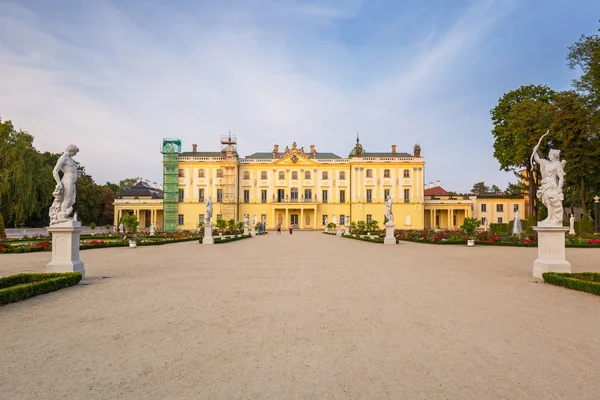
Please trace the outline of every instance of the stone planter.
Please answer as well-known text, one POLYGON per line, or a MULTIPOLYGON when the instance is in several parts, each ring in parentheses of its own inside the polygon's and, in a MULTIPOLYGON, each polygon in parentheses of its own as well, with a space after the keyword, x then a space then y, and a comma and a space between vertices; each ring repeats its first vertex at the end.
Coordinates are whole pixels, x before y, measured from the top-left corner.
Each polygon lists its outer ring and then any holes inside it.
POLYGON ((130 248, 134 248, 137 247, 136 241, 130 240, 129 242, 129 246, 130 248))
POLYGON ((468 239, 467 242, 467 246, 471 247, 474 246, 475 242, 475 240, 473 239, 468 239))

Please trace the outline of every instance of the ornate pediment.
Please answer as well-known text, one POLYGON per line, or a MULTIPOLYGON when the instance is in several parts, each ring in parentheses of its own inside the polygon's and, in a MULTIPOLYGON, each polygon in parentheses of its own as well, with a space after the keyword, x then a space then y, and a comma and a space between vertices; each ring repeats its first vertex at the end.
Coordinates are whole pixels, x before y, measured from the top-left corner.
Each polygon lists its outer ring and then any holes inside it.
POLYGON ((273 164, 280 165, 315 165, 319 163, 317 163, 306 156, 305 154, 297 152, 292 152, 290 151, 279 159, 273 164))

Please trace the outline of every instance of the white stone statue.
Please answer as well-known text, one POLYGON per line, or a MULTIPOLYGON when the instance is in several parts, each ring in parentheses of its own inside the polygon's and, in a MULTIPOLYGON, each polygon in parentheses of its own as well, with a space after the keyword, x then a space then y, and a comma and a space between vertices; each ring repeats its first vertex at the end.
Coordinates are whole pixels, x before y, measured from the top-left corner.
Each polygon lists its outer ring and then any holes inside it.
POLYGON ((77 169, 77 165, 72 157, 76 155, 79 150, 77 146, 70 144, 59 158, 53 170, 53 176, 57 184, 53 193, 54 199, 49 211, 50 221, 50 225, 54 225, 59 223, 76 220, 76 218, 70 218, 76 198, 76 188, 75 183, 80 173, 77 169), (62 178, 60 178, 59 172, 63 173, 62 178))
POLYGON ((257 217, 254 213, 252 221, 252 225, 255 226, 257 225, 257 217))
POLYGON ((571 235, 575 235, 576 233, 574 228, 575 220, 574 214, 571 214, 569 221, 570 223, 570 229, 569 234, 571 235))
POLYGON ((530 161, 533 169, 533 159, 540 165, 542 178, 541 185, 537 192, 537 196, 547 208, 548 212, 548 216, 545 220, 538 222, 538 226, 553 227, 562 227, 562 221, 563 211, 562 202, 564 198, 562 190, 565 172, 564 171, 565 160, 559 161, 560 154, 560 150, 552 149, 549 151, 548 160, 539 157, 537 152, 542 140, 549 132, 542 136, 534 148, 530 161))
POLYGON ((394 218, 393 214, 392 209, 393 202, 390 196, 388 194, 386 201, 385 200, 386 209, 385 216, 387 220, 386 224, 393 225, 394 225, 394 218))
POLYGON ((151 224, 150 229, 150 235, 153 236, 155 235, 155 225, 153 224, 151 224))
POLYGON ((244 225, 246 225, 246 227, 249 223, 249 216, 250 215, 246 214, 244 216, 244 225))
POLYGON ((515 213, 515 217, 514 217, 512 234, 514 235, 518 235, 522 233, 522 226, 521 224, 519 211, 517 210, 515 213))
POLYGON ((211 197, 212 196, 209 196, 206 202, 206 224, 207 226, 211 225, 211 221, 210 221, 213 215, 213 203, 211 197))
POLYGON ((124 225, 125 224, 121 223, 119 225, 119 233, 123 234, 124 232, 124 225))

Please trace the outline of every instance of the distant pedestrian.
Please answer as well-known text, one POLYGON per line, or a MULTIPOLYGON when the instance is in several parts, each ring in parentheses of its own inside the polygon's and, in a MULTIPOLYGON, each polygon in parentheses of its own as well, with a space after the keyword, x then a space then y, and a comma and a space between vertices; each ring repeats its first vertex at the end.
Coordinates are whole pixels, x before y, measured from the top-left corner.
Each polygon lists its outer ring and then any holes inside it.
POLYGON ((277 228, 277 234, 280 235, 281 235, 281 225, 280 223, 278 224, 276 230, 277 228))
POLYGON ((293 224, 290 224, 289 229, 289 233, 292 234, 293 232, 293 224))

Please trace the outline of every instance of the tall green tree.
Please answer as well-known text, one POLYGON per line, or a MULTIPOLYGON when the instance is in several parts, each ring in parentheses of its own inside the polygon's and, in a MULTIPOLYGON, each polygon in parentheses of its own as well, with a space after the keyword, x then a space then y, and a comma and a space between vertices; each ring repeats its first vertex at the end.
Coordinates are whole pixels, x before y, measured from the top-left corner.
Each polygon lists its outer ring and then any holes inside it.
MULTIPOLYGON (((553 119, 554 109, 553 105, 555 93, 549 86, 537 85, 527 85, 518 88, 503 95, 495 108, 490 111, 494 127, 492 131, 495 140, 494 145, 494 156, 499 161, 501 170, 517 172, 526 168, 525 178, 528 185, 529 201, 529 207, 533 215, 537 218, 537 199, 535 194, 537 189, 538 172, 530 166, 530 157, 533 148, 541 136, 549 129, 553 119)), ((547 151, 552 142, 552 137, 542 145, 542 151, 547 151)))
POLYGON ((100 213, 99 200, 101 192, 100 186, 96 185, 92 177, 85 172, 85 168, 80 165, 79 166, 80 175, 76 182, 76 187, 77 197, 74 207, 74 211, 78 213, 78 216, 82 223, 87 224, 98 221, 98 217, 100 213))
POLYGON ((483 182, 478 182, 474 184, 471 190, 471 193, 476 194, 485 194, 489 192, 489 187, 483 182))
POLYGON ((594 35, 582 35, 578 41, 569 47, 569 51, 567 58, 569 65, 571 69, 580 68, 582 72, 581 76, 573 82, 575 89, 585 96, 586 99, 593 108, 597 109, 600 105, 600 35, 596 34, 594 35))

